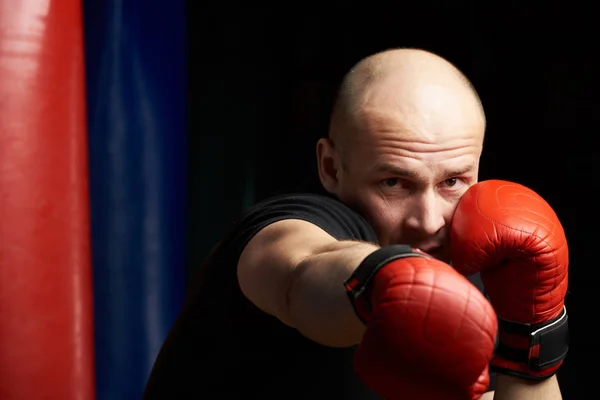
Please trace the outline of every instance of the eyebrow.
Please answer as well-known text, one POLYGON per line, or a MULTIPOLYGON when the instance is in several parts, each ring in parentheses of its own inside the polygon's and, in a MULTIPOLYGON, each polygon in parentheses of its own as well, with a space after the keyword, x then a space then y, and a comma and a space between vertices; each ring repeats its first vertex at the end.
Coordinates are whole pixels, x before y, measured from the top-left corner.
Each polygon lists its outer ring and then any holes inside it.
MULTIPOLYGON (((419 172, 402 168, 386 163, 382 163, 378 164, 374 167, 374 171, 380 173, 387 173, 392 175, 406 178, 417 179, 423 175, 419 172)), ((457 169, 449 169, 443 170, 442 175, 445 178, 453 177, 462 175, 472 171, 475 167, 473 163, 463 168, 457 169)))

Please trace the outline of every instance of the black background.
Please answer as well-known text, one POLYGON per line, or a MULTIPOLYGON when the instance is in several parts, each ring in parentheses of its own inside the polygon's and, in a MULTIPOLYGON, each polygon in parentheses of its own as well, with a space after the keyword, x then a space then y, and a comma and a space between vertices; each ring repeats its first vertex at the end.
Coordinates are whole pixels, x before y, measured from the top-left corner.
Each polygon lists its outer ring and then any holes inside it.
POLYGON ((501 1, 490 2, 462 1, 427 1, 413 2, 328 2, 276 3, 269 7, 250 2, 189 3, 189 23, 190 185, 189 206, 190 270, 194 270, 240 210, 275 191, 295 185, 316 172, 315 145, 318 138, 327 134, 329 113, 335 91, 345 72, 362 57, 392 47, 412 47, 430 50, 451 61, 468 76, 479 93, 489 119, 479 179, 497 178, 516 181, 530 187, 547 199, 561 218, 569 240, 571 259, 569 294, 567 298, 572 336, 571 352, 559 375, 565 399, 574 399, 577 384, 586 391, 590 381, 580 376, 576 384, 576 364, 582 375, 583 329, 582 289, 591 285, 596 238, 597 207, 594 192, 597 187, 596 137, 598 128, 596 79, 597 57, 595 13, 578 2, 560 3, 501 1))

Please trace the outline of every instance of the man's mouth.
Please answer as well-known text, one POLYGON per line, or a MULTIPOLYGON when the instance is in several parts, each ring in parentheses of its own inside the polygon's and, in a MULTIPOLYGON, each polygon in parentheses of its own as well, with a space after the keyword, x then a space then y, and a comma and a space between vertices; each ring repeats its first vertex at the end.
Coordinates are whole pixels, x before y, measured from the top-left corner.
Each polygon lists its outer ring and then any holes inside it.
POLYGON ((443 254, 444 246, 440 245, 435 245, 437 246, 428 246, 418 247, 420 250, 436 258, 441 255, 443 254))

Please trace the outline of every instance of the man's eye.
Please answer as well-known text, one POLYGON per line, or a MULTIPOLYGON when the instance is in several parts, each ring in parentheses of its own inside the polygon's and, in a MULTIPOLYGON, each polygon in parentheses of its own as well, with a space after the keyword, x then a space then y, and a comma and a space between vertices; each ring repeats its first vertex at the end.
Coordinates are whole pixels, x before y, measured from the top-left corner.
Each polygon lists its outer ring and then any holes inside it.
POLYGON ((449 187, 453 187, 454 186, 458 183, 458 179, 456 178, 450 178, 445 180, 445 184, 449 187))
POLYGON ((388 187, 394 187, 398 185, 399 181, 399 179, 395 178, 388 178, 383 181, 383 184, 388 187))

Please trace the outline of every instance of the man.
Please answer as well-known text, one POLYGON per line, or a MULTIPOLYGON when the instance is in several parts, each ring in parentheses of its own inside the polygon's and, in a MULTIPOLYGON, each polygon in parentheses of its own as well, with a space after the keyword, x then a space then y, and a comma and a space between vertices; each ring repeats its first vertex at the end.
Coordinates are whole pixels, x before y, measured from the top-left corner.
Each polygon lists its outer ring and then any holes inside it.
MULTIPOLYGON (((332 116, 329 137, 317 142, 317 156, 321 190, 280 196, 266 200, 244 213, 206 260, 185 305, 156 362, 145 391, 145 399, 215 398, 284 399, 460 399, 561 399, 559 388, 553 373, 537 381, 502 374, 497 377, 496 392, 489 391, 488 365, 494 350, 496 315, 481 293, 449 265, 453 251, 450 245, 452 222, 459 201, 476 182, 486 123, 480 100, 467 79, 449 62, 427 51, 398 49, 376 54, 358 63, 345 77, 332 116)), ((476 272, 462 253, 467 272, 476 272)))

